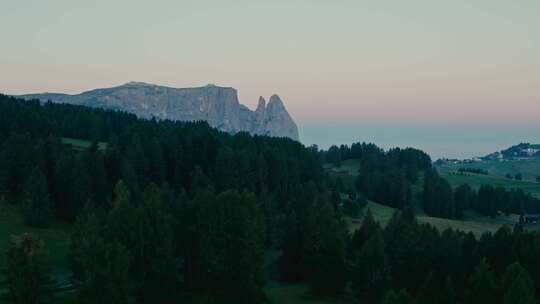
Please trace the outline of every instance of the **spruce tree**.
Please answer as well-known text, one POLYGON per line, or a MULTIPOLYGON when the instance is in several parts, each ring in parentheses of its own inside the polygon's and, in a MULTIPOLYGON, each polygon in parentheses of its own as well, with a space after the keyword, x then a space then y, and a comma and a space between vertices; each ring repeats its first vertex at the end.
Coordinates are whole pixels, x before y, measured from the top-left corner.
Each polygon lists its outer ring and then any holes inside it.
POLYGON ((103 239, 99 239, 87 254, 88 255, 83 264, 84 278, 81 285, 79 297, 79 302, 87 304, 98 304, 102 303, 125 304, 130 303, 130 298, 131 280, 129 274, 129 265, 130 261, 129 254, 125 247, 117 242, 110 242, 103 239))
POLYGON ((189 260, 190 266, 189 279, 196 290, 202 291, 216 300, 231 303, 252 304, 263 300, 262 288, 263 284, 263 268, 264 230, 262 214, 257 205, 255 195, 231 191, 227 191, 216 196, 210 193, 202 193, 196 196, 194 205, 196 205, 194 233, 195 240, 189 260))
POLYGON ((386 290, 390 285, 390 274, 388 258, 385 252, 385 245, 383 235, 380 230, 375 230, 373 234, 364 245, 357 257, 353 274, 353 289, 359 299, 367 301, 369 303, 376 303, 380 302, 386 290))
POLYGON ((514 263, 507 267, 502 279, 504 293, 503 298, 503 304, 532 304, 536 303, 534 285, 527 271, 518 263, 514 263))
POLYGON ((451 277, 448 276, 446 279, 443 292, 442 293, 441 298, 438 303, 445 304, 455 304, 456 302, 456 295, 453 283, 451 277))
POLYGON ((490 303, 500 303, 500 288, 499 283, 494 273, 485 259, 477 266, 475 272, 470 276, 468 287, 465 296, 465 304, 490 303))
POLYGON ((47 181, 40 169, 36 167, 32 172, 25 185, 24 204, 24 213, 25 221, 28 225, 38 227, 44 227, 48 225, 52 218, 52 202, 49 193, 47 181))
POLYGON ((361 250, 367 240, 375 234, 375 232, 381 229, 380 224, 376 222, 370 209, 369 208, 363 218, 360 228, 355 231, 352 238, 352 244, 353 250, 357 251, 361 250))
POLYGON ((5 277, 7 285, 7 303, 20 304, 36 304, 45 303, 52 295, 51 291, 52 281, 49 275, 48 260, 43 241, 38 238, 28 234, 13 237, 11 245, 7 252, 7 268, 5 272, 5 277))
POLYGON ((310 277, 311 286, 316 293, 324 295, 335 295, 339 293, 344 289, 346 281, 345 248, 345 241, 346 231, 344 228, 343 223, 335 218, 334 210, 328 201, 324 201, 322 206, 315 209, 311 216, 310 222, 314 224, 309 226, 308 239, 309 249, 307 253, 309 257, 309 262, 311 270, 310 277))
POLYGON ((90 304, 107 303, 124 304, 129 303, 132 297, 132 279, 129 272, 130 268, 130 256, 128 250, 116 240, 109 240, 104 237, 105 218, 103 212, 88 204, 81 212, 76 221, 71 244, 71 267, 75 283, 80 286, 78 302, 90 304))
MULTIPOLYGON (((383 301, 381 302, 384 304, 416 304, 416 302, 405 289, 403 289, 398 292, 396 294, 396 292, 392 290, 387 293, 384 297, 383 301)), ((374 303, 378 303, 379 302, 372 302, 374 303)))
POLYGON ((137 226, 138 240, 134 248, 129 248, 133 259, 133 264, 135 276, 137 280, 137 299, 139 303, 146 303, 154 301, 161 303, 174 303, 175 288, 178 284, 177 275, 177 267, 174 258, 174 235, 172 229, 172 219, 170 215, 170 209, 165 205, 163 191, 154 184, 150 184, 145 190, 143 194, 143 204, 137 208, 137 214, 136 218, 137 226))

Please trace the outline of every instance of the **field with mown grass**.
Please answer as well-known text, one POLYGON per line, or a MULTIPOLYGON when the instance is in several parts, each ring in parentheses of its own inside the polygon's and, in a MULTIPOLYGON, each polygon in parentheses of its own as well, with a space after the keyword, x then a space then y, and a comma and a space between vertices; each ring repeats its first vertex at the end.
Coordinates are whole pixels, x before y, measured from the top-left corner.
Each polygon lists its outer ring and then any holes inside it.
POLYGON ((492 175, 490 170, 488 175, 469 173, 465 173, 462 175, 457 173, 457 169, 449 166, 441 166, 436 168, 439 172, 454 188, 463 184, 469 184, 472 188, 477 189, 482 185, 491 185, 495 187, 503 187, 507 189, 516 189, 520 188, 529 193, 537 197, 540 197, 540 183, 527 180, 519 181, 514 179, 510 179, 503 176, 492 175))
MULTIPOLYGON (((423 181, 423 175, 419 179, 411 188, 413 197, 412 201, 419 222, 431 224, 436 227, 441 231, 450 228, 473 233, 478 237, 487 232, 495 233, 503 225, 514 226, 519 220, 519 215, 501 216, 493 218, 478 215, 471 212, 466 212, 464 220, 454 220, 432 217, 425 214, 420 207, 423 181)), ((467 173, 463 175, 451 174, 459 169, 459 166, 455 167, 446 166, 437 168, 442 176, 447 179, 452 186, 456 187, 463 184, 467 184, 476 189, 485 184, 504 187, 508 189, 516 188, 520 188, 527 192, 540 197, 540 183, 528 181, 518 181, 508 179, 502 176, 467 173)), ((353 159, 340 162, 340 166, 327 165, 325 169, 334 176, 339 176, 347 186, 354 187, 354 182, 358 173, 360 168, 360 164, 359 160, 353 159)), ((377 221, 379 221, 382 225, 386 225, 394 213, 396 209, 370 201, 364 211, 369 208, 377 221)), ((361 225, 361 219, 346 218, 350 231, 353 231, 361 225)), ((538 230, 540 225, 527 225, 527 229, 538 230)), ((489 167, 481 167, 481 168, 489 171, 489 167)), ((502 168, 499 172, 503 172, 506 169, 502 168)), ((472 168, 478 168, 480 167, 470 166, 472 168)))
POLYGON ((504 177, 508 174, 514 176, 520 172, 523 176, 524 180, 535 182, 537 177, 540 177, 540 157, 536 158, 527 158, 501 161, 493 160, 472 163, 462 164, 449 164, 440 167, 449 170, 457 171, 460 168, 468 168, 481 169, 486 171, 493 176, 504 177))
MULTIPOLYGON (((455 230, 460 230, 466 232, 472 232, 476 237, 480 237, 484 233, 489 232, 494 233, 505 224, 511 227, 519 222, 519 216, 515 214, 512 214, 508 216, 500 216, 496 218, 492 218, 478 215, 470 212, 466 213, 464 220, 454 220, 432 217, 426 215, 422 212, 417 212, 417 220, 421 223, 428 223, 432 225, 442 232, 446 229, 451 228, 455 230)), ((364 211, 365 213, 369 209, 376 220, 384 226, 390 221, 396 209, 373 202, 369 202, 364 211)), ((350 231, 352 232, 360 227, 362 220, 360 219, 347 218, 346 220, 350 231)), ((530 224, 524 227, 530 230, 540 230, 540 224, 530 224)))
MULTIPOLYGON (((5 203, 0 206, 0 269, 5 269, 6 265, 6 251, 10 248, 12 237, 26 233, 28 233, 38 237, 44 241, 46 250, 47 250, 51 273, 53 277, 57 282, 62 283, 68 282, 70 274, 68 256, 70 244, 71 225, 60 223, 53 223, 50 227, 41 229, 26 226, 20 212, 13 206, 5 203)), ((65 293, 58 296, 56 299, 59 303, 67 303, 70 293, 65 293)), ((0 282, 4 280, 0 276, 0 282)), ((2 289, 0 286, 0 294, 2 289)))
MULTIPOLYGON (((60 139, 63 144, 71 146, 74 150, 83 151, 88 149, 92 146, 92 142, 91 141, 72 138, 67 138, 65 137, 60 139)), ((105 142, 99 142, 97 143, 98 147, 98 150, 102 151, 107 149, 107 145, 109 145, 105 142)))
MULTIPOLYGON (((482 185, 491 185, 495 187, 503 187, 507 189, 515 189, 520 188, 536 197, 540 197, 540 183, 532 180, 532 176, 540 176, 540 159, 530 159, 528 160, 504 161, 505 162, 492 161, 470 164, 448 165, 436 167, 439 172, 454 188, 464 184, 469 184, 472 188, 477 189, 482 185), (459 168, 476 168, 488 171, 488 175, 470 173, 466 173, 462 175, 456 173, 459 168), (509 179, 505 177, 506 173, 518 174, 518 172, 530 177, 528 180, 519 181, 514 179, 509 179)), ((356 158, 350 160, 342 161, 338 167, 331 165, 325 166, 326 170, 336 176, 340 176, 344 183, 348 185, 353 185, 360 168, 360 162, 356 158)), ((422 178, 413 187, 413 195, 422 185, 422 178)))

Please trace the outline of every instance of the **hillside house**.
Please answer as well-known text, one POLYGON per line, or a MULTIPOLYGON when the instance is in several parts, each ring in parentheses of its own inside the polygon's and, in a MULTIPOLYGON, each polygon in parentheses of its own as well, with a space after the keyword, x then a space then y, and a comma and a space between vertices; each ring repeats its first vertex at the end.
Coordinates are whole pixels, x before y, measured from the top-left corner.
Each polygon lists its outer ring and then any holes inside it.
POLYGON ((540 214, 525 214, 520 216, 520 223, 529 223, 536 224, 540 219, 540 214))

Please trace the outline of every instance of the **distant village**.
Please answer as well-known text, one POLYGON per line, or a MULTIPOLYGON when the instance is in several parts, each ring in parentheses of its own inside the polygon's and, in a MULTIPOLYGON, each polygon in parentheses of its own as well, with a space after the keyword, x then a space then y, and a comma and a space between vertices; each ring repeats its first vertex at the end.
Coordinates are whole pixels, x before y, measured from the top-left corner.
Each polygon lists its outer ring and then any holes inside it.
POLYGON ((482 157, 475 157, 467 159, 456 159, 442 158, 436 161, 434 165, 468 164, 473 163, 477 163, 485 161, 509 161, 513 160, 526 159, 534 157, 540 157, 540 144, 521 143, 504 150, 497 152, 492 153, 482 157))

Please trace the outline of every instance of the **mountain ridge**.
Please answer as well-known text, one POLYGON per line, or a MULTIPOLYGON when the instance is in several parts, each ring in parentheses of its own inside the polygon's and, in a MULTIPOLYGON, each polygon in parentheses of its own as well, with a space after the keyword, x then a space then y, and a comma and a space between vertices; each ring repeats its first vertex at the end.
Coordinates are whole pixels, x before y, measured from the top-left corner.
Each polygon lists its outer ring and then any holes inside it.
POLYGON ((501 159, 524 158, 529 158, 540 157, 540 144, 520 143, 521 144, 514 145, 508 148, 487 155, 481 158, 486 159, 501 159))
POLYGON ((49 100, 56 103, 64 103, 129 112, 143 118, 167 119, 181 121, 194 121, 201 120, 206 121, 213 127, 231 133, 245 131, 253 134, 277 137, 286 137, 299 141, 298 127, 286 109, 280 97, 275 94, 270 97, 268 105, 263 97, 259 97, 259 102, 255 111, 240 103, 236 89, 232 87, 222 87, 211 84, 201 87, 177 88, 135 81, 131 81, 114 87, 94 89, 77 94, 45 93, 18 95, 17 97, 28 99, 39 99, 45 101, 49 100))

